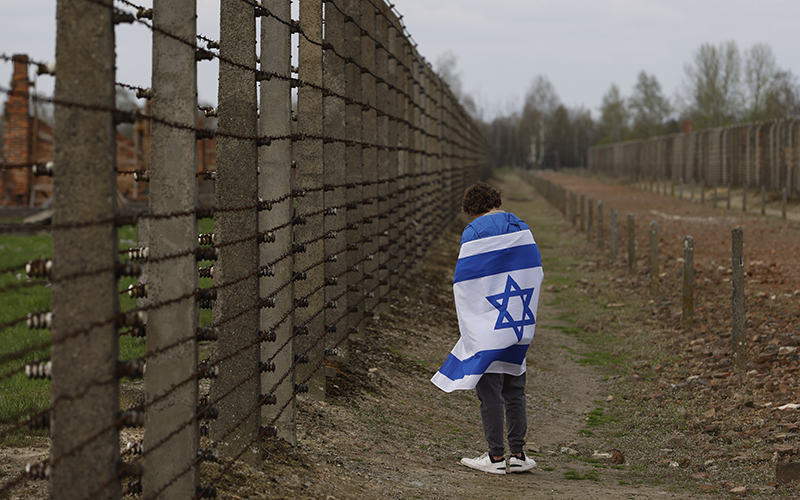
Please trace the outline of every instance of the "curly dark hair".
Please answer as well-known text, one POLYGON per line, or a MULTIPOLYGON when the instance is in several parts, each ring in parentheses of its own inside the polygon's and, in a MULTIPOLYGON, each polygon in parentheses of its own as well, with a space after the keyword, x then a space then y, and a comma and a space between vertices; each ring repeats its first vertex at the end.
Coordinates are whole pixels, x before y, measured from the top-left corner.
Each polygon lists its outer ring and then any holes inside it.
POLYGON ((469 215, 478 215, 486 213, 495 208, 499 208, 502 202, 500 191, 485 183, 478 181, 467 189, 462 200, 462 210, 469 215))

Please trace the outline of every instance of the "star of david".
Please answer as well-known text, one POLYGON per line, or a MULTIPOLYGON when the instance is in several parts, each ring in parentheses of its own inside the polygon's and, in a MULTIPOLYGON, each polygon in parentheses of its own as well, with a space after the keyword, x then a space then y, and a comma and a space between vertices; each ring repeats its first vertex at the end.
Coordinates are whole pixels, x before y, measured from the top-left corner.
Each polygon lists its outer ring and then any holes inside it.
POLYGON ((533 296, 534 287, 523 289, 517 284, 513 278, 509 275, 506 283, 504 292, 494 295, 485 297, 494 307, 498 309, 499 313, 494 329, 497 330, 508 328, 513 328, 518 340, 522 339, 524 326, 535 324, 535 319, 532 311, 530 307, 530 303, 533 296), (509 301, 511 297, 519 297, 522 302, 523 310, 521 319, 515 320, 508 311, 509 301))

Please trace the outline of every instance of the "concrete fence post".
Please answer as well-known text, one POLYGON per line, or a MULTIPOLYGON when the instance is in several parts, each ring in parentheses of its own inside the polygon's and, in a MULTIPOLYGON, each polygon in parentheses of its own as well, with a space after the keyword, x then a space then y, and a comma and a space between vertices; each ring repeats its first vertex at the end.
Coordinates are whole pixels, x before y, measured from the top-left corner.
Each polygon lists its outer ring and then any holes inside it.
MULTIPOLYGON (((410 80, 412 105, 413 143, 412 148, 416 150, 412 156, 413 171, 411 197, 416 200, 410 205, 411 217, 417 223, 411 232, 410 239, 411 246, 409 254, 415 265, 423 255, 423 247, 422 234, 424 230, 424 225, 418 222, 422 216, 424 209, 424 204, 420 199, 425 189, 420 185, 424 180, 424 147, 423 136, 421 130, 423 123, 423 118, 421 113, 422 91, 420 80, 419 62, 415 56, 415 49, 408 45, 409 55, 410 80)), ((475 179, 468 170, 469 165, 462 160, 462 166, 465 183, 465 187, 471 184, 475 179)), ((463 126, 459 129, 464 132, 463 126)))
POLYGON ((713 208, 717 208, 718 196, 718 187, 716 182, 715 180, 713 187, 713 208))
MULTIPOLYGON (((276 293, 276 289, 292 280, 294 264, 292 256, 280 258, 289 254, 293 243, 292 229, 274 230, 275 242, 260 244, 260 264, 263 269, 260 280, 260 297, 274 297, 276 307, 262 309, 260 313, 260 331, 265 341, 261 343, 261 360, 274 363, 275 371, 261 374, 262 387, 268 391, 293 364, 293 351, 290 346, 293 333, 291 314, 294 292, 293 283, 276 293), (290 318, 276 326, 278 320, 286 315, 290 318), (276 353, 278 347, 288 343, 289 346, 276 353)), ((291 0, 263 0, 262 5, 276 16, 261 17, 261 71, 289 75, 291 67, 291 43, 290 28, 277 19, 289 19, 291 14, 291 0)), ((259 148, 258 195, 264 200, 276 200, 292 192, 292 142, 285 140, 272 142, 270 146, 259 148)), ((292 134, 292 99, 290 82, 283 79, 273 78, 260 82, 260 105, 259 136, 286 136, 292 134)), ((263 424, 277 426, 277 437, 296 445, 296 402, 293 396, 294 373, 272 391, 278 404, 262 406, 263 424), (286 409, 280 409, 286 403, 286 409)), ((262 210, 259 215, 259 232, 266 232, 291 220, 294 210, 291 200, 272 205, 271 210, 262 210)))
POLYGON ((570 193, 571 217, 571 224, 573 228, 578 228, 578 221, 579 217, 578 210, 578 194, 574 192, 570 193))
POLYGON ((746 213, 747 211, 747 187, 745 184, 742 189, 742 211, 746 213))
MULTIPOLYGON (((424 250, 427 251, 431 244, 434 236, 439 229, 439 211, 437 207, 439 199, 433 196, 435 186, 439 180, 439 163, 436 154, 438 150, 436 136, 436 118, 434 112, 435 91, 433 85, 434 73, 426 65, 423 70, 423 77, 425 96, 425 129, 427 133, 425 140, 426 144, 426 167, 428 183, 426 194, 427 205, 425 218, 429 221, 425 231, 424 250)), ((471 161, 475 166, 475 177, 480 177, 482 173, 476 154, 470 153, 471 161)))
POLYGON ((354 142, 348 144, 346 150, 346 165, 345 174, 348 187, 345 194, 348 205, 345 215, 347 225, 346 234, 347 252, 338 258, 344 258, 349 272, 344 276, 348 286, 347 303, 349 312, 347 319, 348 336, 351 340, 358 337, 356 330, 361 317, 356 311, 363 309, 361 297, 363 266, 362 260, 363 248, 361 242, 363 237, 364 225, 360 223, 364 209, 361 203, 363 199, 363 149, 360 143, 362 139, 362 109, 358 102, 362 101, 362 90, 360 65, 362 61, 362 50, 361 33, 359 28, 361 17, 360 2, 351 1, 344 3, 344 13, 355 21, 345 23, 344 57, 352 59, 353 64, 345 64, 345 96, 352 101, 346 102, 345 113, 347 139, 354 142))
MULTIPOLYGON (((185 125, 186 129, 170 127, 156 122, 151 123, 149 206, 151 216, 193 211, 197 205, 197 140, 193 128, 197 122, 196 91, 197 87, 195 49, 161 33, 166 32, 191 41, 196 35, 196 2, 192 0, 155 0, 153 7, 153 42, 152 83, 153 89, 152 114, 185 125)), ((198 288, 197 263, 193 254, 151 263, 148 270, 148 299, 156 304, 191 295, 180 301, 149 311, 146 342, 148 354, 145 384, 145 401, 149 403, 172 388, 172 395, 148 407, 146 414, 144 444, 147 451, 172 433, 177 422, 191 421, 197 412, 198 385, 195 381, 173 389, 173 385, 192 376, 197 371, 198 355, 197 341, 178 343, 195 335, 198 323, 197 300, 190 294, 198 288), (179 344, 162 352, 165 346, 179 344)), ((197 421, 169 438, 169 443, 153 450, 144 461, 143 495, 178 499, 193 495, 199 482, 199 467, 195 464, 199 443, 197 421), (188 466, 193 472, 181 475, 188 466)), ((191 215, 175 218, 153 218, 149 228, 149 256, 154 259, 180 252, 193 251, 197 246, 197 218, 191 215)))
POLYGON ((746 367, 745 322, 745 304, 743 258, 743 229, 739 226, 732 230, 732 282, 733 286, 732 295, 732 331, 731 342, 733 367, 738 375, 744 375, 746 367))
MULTIPOLYGON (((323 145, 323 155, 324 183, 332 187, 323 191, 323 202, 326 209, 323 216, 323 230, 329 237, 324 239, 323 252, 326 257, 324 266, 324 298, 325 308, 324 317, 325 345, 327 358, 334 363, 344 363, 348 358, 347 344, 344 340, 347 330, 346 312, 347 308, 346 280, 340 276, 346 268, 344 253, 346 246, 345 215, 346 188, 342 187, 346 180, 346 144, 341 140, 346 137, 345 102, 340 96, 345 95, 345 61, 340 55, 344 50, 345 17, 335 8, 327 8, 325 12, 325 46, 333 49, 325 49, 323 64, 323 86, 338 95, 323 95, 323 136, 335 139, 323 145), (326 258, 336 254, 336 260, 326 258)), ((326 368, 323 372, 327 375, 335 375, 326 368)))
POLYGON ((694 268, 694 241, 693 237, 689 235, 684 238, 683 255, 684 260, 683 265, 682 292, 682 321, 684 325, 692 325, 694 317, 694 268))
MULTIPOLYGON (((431 184, 435 178, 433 171, 433 160, 431 156, 433 139, 429 134, 431 121, 430 112, 430 105, 428 67, 421 63, 418 67, 418 75, 420 86, 420 102, 421 108, 420 117, 422 152, 422 170, 425 174, 423 178, 422 196, 420 208, 420 225, 418 229, 420 233, 420 245, 418 249, 418 258, 422 259, 429 246, 434 227, 432 212, 434 204, 430 196, 431 190, 431 184)), ((469 160, 473 174, 473 178, 479 178, 474 158, 470 153, 469 160)))
POLYGON ((650 230, 649 234, 650 238, 649 252, 650 274, 650 293, 652 297, 657 297, 659 293, 659 253, 658 230, 658 225, 657 221, 652 221, 650 224, 650 230))
MULTIPOLYGON (((363 188, 363 196, 366 201, 362 214, 364 218, 364 256, 370 258, 362 263, 366 279, 362 283, 362 293, 364 314, 373 309, 377 300, 372 291, 377 282, 378 260, 378 221, 377 217, 378 207, 377 197, 378 191, 378 150, 374 147, 366 147, 362 154, 363 168, 362 173, 365 184, 363 188), (370 275, 376 278, 369 279, 370 275)), ((375 42, 372 37, 376 35, 376 10, 370 2, 361 2, 361 26, 370 36, 361 36, 361 49, 362 65, 369 71, 361 74, 362 100, 374 106, 378 103, 376 72, 376 60, 377 54, 375 42)), ((370 108, 362 111, 362 139, 364 143, 375 145, 378 141, 378 118, 375 108, 370 108)))
POLYGON ((580 194, 580 224, 579 228, 581 233, 585 232, 586 226, 586 208, 585 204, 586 202, 586 198, 585 194, 580 194))
POLYGON ((588 197, 588 208, 586 232, 588 243, 592 240, 594 212, 594 202, 593 197, 588 197))
POLYGON ((704 177, 700 182, 700 204, 703 205, 705 204, 706 188, 706 180, 704 177))
MULTIPOLYGON (((120 482, 114 479, 120 458, 118 432, 115 423, 119 406, 119 387, 117 383, 97 383, 106 380, 114 380, 118 358, 118 336, 113 319, 120 311, 114 267, 118 261, 117 229, 113 221, 52 231, 53 285, 51 299, 53 315, 51 334, 52 400, 59 402, 51 408, 50 464, 52 468, 50 490, 53 499, 121 498, 120 482), (59 279, 85 270, 109 269, 77 279, 59 279), (92 440, 97 429, 110 429, 92 440), (92 439, 91 446, 79 447, 86 439, 92 439), (98 492, 94 491, 107 481, 110 486, 98 492), (82 329, 87 333, 78 335, 71 334, 82 329)), ((55 105, 54 156, 54 225, 92 223, 116 214, 116 132, 112 113, 100 112, 82 107, 55 105)), ((111 9, 101 4, 60 0, 57 4, 56 56, 60 70, 55 85, 55 100, 62 102, 71 102, 111 109, 115 108, 115 48, 111 9), (86 57, 87 46, 92 48, 92 57, 86 57)))
POLYGON ((629 274, 635 274, 636 270, 635 253, 635 224, 634 215, 629 213, 627 217, 627 248, 628 270, 629 274))
POLYGON ((602 249, 604 245, 604 204, 602 201, 598 201, 597 206, 597 238, 598 248, 602 249))
MULTIPOLYGON (((295 255, 294 274, 305 273, 305 280, 295 281, 294 291, 295 303, 295 328, 307 328, 307 335, 299 335, 294 338, 295 356, 307 356, 307 363, 298 362, 295 367, 297 384, 307 384, 309 396, 318 400, 325 400, 325 370, 320 368, 319 363, 324 360, 325 334, 324 314, 317 314, 324 308, 324 291, 320 290, 324 282, 324 266, 317 265, 324 260, 324 240, 307 244, 305 251, 295 255)), ((323 124, 323 96, 320 88, 323 84, 322 29, 323 15, 322 0, 303 0, 299 6, 299 23, 304 35, 299 37, 298 64, 298 75, 300 79, 311 84, 298 87, 297 108, 297 133, 319 137, 324 135, 323 124)), ((296 172, 295 187, 299 194, 294 199, 296 217, 306 214, 318 214, 322 211, 325 192, 314 189, 326 183, 323 161, 323 140, 306 139, 295 143, 296 172)), ((311 241, 324 232, 324 216, 308 215, 304 224, 294 224, 295 245, 311 241)))
MULTIPOLYGON (((432 140, 433 168, 435 174, 436 184, 431 187, 431 199, 436 201, 434 208, 437 213, 435 217, 436 223, 436 229, 432 235, 431 244, 439 233, 443 231, 446 224, 446 199, 444 195, 447 175, 443 170, 444 165, 442 156, 443 150, 443 131, 442 127, 443 121, 441 106, 443 95, 442 83, 434 72, 430 72, 430 90, 432 94, 430 109, 432 115, 431 124, 431 132, 434 136, 432 140), (443 196, 436 196, 437 190, 443 196)), ((481 177, 485 174, 486 170, 483 159, 475 153, 475 160, 479 165, 481 177)))
POLYGON ((616 261, 618 253, 618 215, 616 209, 611 208, 610 213, 610 229, 609 233, 610 253, 610 258, 612 262, 616 261))
MULTIPOLYGON (((383 78, 386 82, 386 97, 385 110, 387 117, 386 145, 388 148, 386 169, 384 175, 393 181, 385 183, 383 194, 387 199, 383 207, 389 213, 383 216, 383 226, 380 265, 382 269, 381 276, 382 282, 381 295, 386 301, 381 307, 381 315, 389 311, 388 296, 393 284, 393 276, 392 271, 397 263, 396 256, 396 240, 398 235, 396 223, 396 215, 397 199, 395 193, 399 186, 397 179, 398 171, 398 152, 392 149, 398 147, 398 123, 395 118, 398 114, 397 74, 397 61, 395 57, 398 36, 392 12, 387 5, 384 9, 384 43, 386 50, 382 57, 386 59, 383 78)), ((450 189, 451 185, 449 180, 441 186, 444 194, 442 209, 445 216, 450 215, 451 205, 450 189)), ((444 103, 440 101, 440 111, 442 121, 447 118, 443 111, 444 103)), ((445 159, 442 166, 446 171, 449 167, 449 159, 445 159)), ((440 131, 441 135, 445 136, 446 130, 442 127, 440 131)), ((447 152, 446 144, 443 144, 444 149, 443 153, 447 152)))
POLYGON ((569 192, 569 219, 573 228, 576 226, 577 220, 577 195, 573 192, 569 192))
MULTIPOLYGON (((408 210, 408 193, 407 188, 411 181, 407 176, 410 166, 410 153, 408 149, 411 143, 411 132, 408 124, 411 111, 411 104, 408 98, 409 86, 407 67, 407 60, 406 39, 401 31, 396 30, 393 53, 397 62, 396 66, 396 84, 398 89, 397 104, 397 140, 398 152, 397 156, 398 192, 395 206, 397 210, 393 215, 392 222, 397 225, 393 233, 396 241, 392 255, 396 256, 393 262, 392 273, 395 277, 393 284, 399 280, 399 274, 405 269, 409 248, 407 233, 404 228, 408 210)), ((454 203, 453 210, 454 217, 460 209, 462 178, 453 173, 451 177, 451 189, 454 203)), ((449 160, 451 168, 457 165, 457 161, 451 158, 449 160)), ((451 146, 450 151, 454 153, 455 149, 451 146)), ((447 107, 451 107, 450 100, 447 107)), ((399 25, 399 20, 394 21, 399 25)))
MULTIPOLYGON (((387 80, 390 87, 388 98, 388 113, 398 119, 389 119, 389 146, 397 149, 390 154, 389 165, 389 175, 395 179, 389 186, 389 246, 389 253, 383 258, 392 257, 388 262, 388 279, 390 287, 394 287, 399 279, 399 268, 402 255, 400 248, 400 212, 401 197, 399 193, 405 184, 402 175, 405 171, 403 163, 406 132, 405 127, 401 121, 405 105, 404 98, 402 94, 404 86, 403 70, 399 58, 399 51, 401 50, 403 33, 398 31, 399 21, 391 9, 387 9, 386 13, 389 19, 387 32, 389 60, 387 70, 387 80)), ((449 182, 447 186, 448 214, 454 217, 454 183, 451 173, 449 182)), ((451 167, 451 160, 448 156, 445 161, 446 168, 451 167)), ((450 152, 448 144, 446 151, 450 152)))
POLYGON ((733 184, 732 186, 732 181, 728 184, 727 188, 726 199, 726 207, 729 211, 731 208, 731 195, 733 184))
MULTIPOLYGON (((251 345, 259 330, 258 278, 254 271, 259 267, 258 241, 253 236, 258 232, 258 214, 256 204, 258 199, 257 142, 231 138, 228 134, 252 137, 257 135, 257 100, 254 74, 256 54, 253 45, 255 38, 255 20, 252 6, 233 0, 223 0, 220 5, 220 55, 238 65, 221 62, 220 66, 218 108, 218 132, 226 134, 217 137, 216 153, 218 177, 215 183, 215 242, 219 247, 219 255, 214 267, 214 284, 234 283, 218 290, 213 310, 214 323, 219 325, 218 356, 224 360, 219 363, 219 377, 211 386, 211 401, 218 401, 219 418, 211 424, 211 438, 217 442, 220 453, 231 458, 239 455, 259 434, 260 412, 251 410, 259 404, 260 376, 252 376, 243 383, 243 374, 258 374, 260 357, 260 345, 251 345)), ((261 469, 261 443, 255 443, 239 458, 256 469, 261 469)))
POLYGON ((782 220, 787 220, 787 206, 788 190, 787 186, 782 189, 782 197, 781 212, 782 220))

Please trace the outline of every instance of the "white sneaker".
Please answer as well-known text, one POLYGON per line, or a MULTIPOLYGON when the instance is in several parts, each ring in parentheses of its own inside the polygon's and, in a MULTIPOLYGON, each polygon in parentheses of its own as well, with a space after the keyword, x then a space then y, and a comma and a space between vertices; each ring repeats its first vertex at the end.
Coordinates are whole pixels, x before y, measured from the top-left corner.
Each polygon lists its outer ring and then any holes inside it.
POLYGON ((528 457, 522 451, 521 455, 521 459, 511 454, 508 465, 508 472, 510 473, 523 472, 528 471, 534 468, 537 464, 532 458, 528 457))
POLYGON ((497 462, 494 462, 487 452, 477 458, 462 458, 460 463, 468 467, 485 472, 496 474, 506 474, 506 463, 505 458, 497 462))

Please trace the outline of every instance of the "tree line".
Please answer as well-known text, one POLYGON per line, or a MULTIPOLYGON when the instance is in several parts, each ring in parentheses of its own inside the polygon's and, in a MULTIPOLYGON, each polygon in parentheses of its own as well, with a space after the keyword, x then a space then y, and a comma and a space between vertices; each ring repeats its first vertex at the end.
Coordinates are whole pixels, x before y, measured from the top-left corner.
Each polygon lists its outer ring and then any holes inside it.
POLYGON ((490 120, 481 119, 483 114, 472 96, 464 92, 455 55, 449 51, 438 58, 434 67, 481 126, 493 148, 495 165, 534 168, 552 168, 584 166, 587 148, 596 145, 729 125, 746 122, 785 118, 800 115, 800 83, 791 70, 780 68, 770 44, 757 43, 742 52, 733 40, 717 44, 703 43, 684 66, 683 82, 670 99, 655 76, 641 70, 630 93, 626 96, 615 83, 604 94, 597 118, 584 106, 569 107, 562 102, 555 88, 545 74, 535 77, 525 95, 522 107, 490 120))

